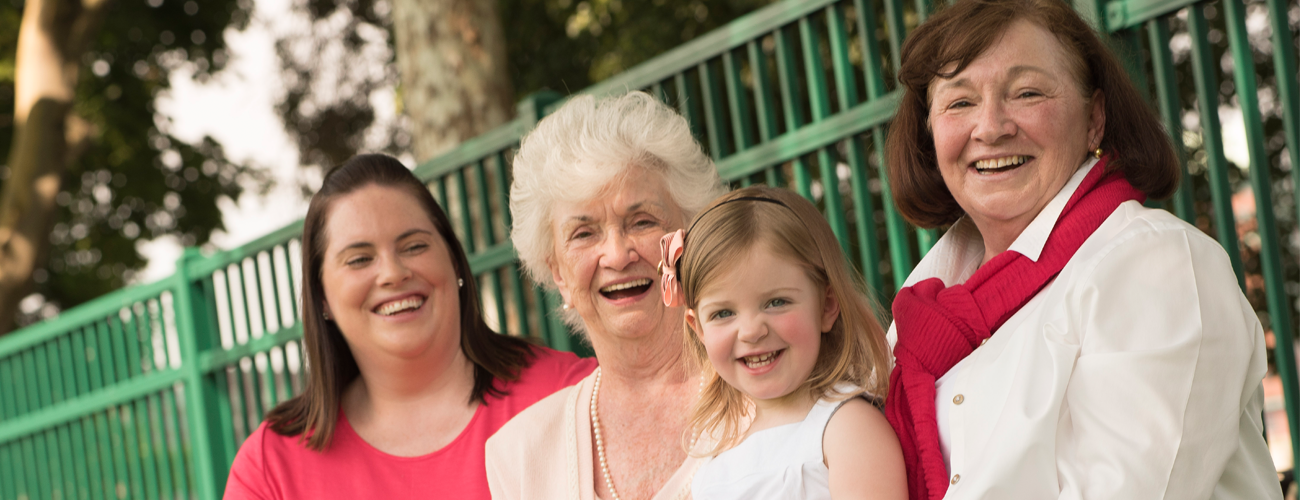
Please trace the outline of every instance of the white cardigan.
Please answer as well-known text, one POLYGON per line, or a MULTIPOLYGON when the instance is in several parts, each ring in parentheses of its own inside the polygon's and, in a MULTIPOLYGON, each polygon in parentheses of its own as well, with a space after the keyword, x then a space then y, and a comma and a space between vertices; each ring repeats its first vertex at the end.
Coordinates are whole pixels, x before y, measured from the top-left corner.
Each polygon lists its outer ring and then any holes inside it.
MULTIPOLYGON (((1008 320, 993 336, 936 383, 941 442, 951 481, 945 499, 1282 499, 1279 484, 1262 432, 1262 378, 1266 370, 1265 338, 1255 313, 1242 294, 1224 251, 1214 240, 1165 211, 1149 209, 1132 200, 1121 205, 1081 247, 1055 280, 1008 320)), ((983 261, 983 241, 973 223, 964 218, 946 233, 909 276, 906 285, 937 276, 950 286, 967 280, 983 261)), ((1036 260, 1064 205, 1095 162, 1086 163, 1010 247, 1036 260)))
MULTIPOLYGON (((485 464, 489 489, 494 500, 600 500, 596 494, 590 412, 594 372, 577 384, 560 390, 519 413, 486 441, 485 464)), ((651 500, 689 500, 691 479, 705 459, 689 456, 651 500)))

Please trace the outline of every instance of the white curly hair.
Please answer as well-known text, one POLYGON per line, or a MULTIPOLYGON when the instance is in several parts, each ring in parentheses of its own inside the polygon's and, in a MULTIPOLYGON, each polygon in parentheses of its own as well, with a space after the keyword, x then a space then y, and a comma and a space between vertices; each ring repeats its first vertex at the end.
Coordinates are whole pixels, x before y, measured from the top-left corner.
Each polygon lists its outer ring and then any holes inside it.
POLYGON ((522 139, 520 148, 513 160, 513 179, 510 191, 511 239, 526 272, 534 282, 553 290, 556 286, 547 265, 554 252, 551 224, 552 205, 558 201, 581 203, 594 198, 612 181, 633 166, 659 172, 663 177, 670 195, 685 217, 683 225, 724 190, 715 166, 692 135, 688 122, 671 108, 644 92, 634 91, 625 94, 598 99, 589 95, 572 97, 559 109, 542 120, 522 139))

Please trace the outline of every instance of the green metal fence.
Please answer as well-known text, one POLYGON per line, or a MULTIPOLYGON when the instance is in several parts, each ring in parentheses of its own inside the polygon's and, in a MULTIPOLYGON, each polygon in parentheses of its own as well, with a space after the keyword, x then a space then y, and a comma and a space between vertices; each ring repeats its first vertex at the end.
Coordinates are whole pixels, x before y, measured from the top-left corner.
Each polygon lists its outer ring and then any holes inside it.
MULTIPOLYGON (((242 247, 205 256, 187 249, 173 276, 157 283, 122 290, 0 339, 0 499, 219 497, 234 453, 269 408, 303 390, 297 295, 300 222, 242 247)), ((759 11, 584 91, 599 95, 644 88, 685 114, 725 179, 737 186, 760 182, 791 187, 817 203, 867 282, 886 303, 938 234, 909 227, 893 209, 882 157, 885 129, 898 103, 894 80, 902 38, 933 9, 926 0, 787 0, 759 11)), ((1283 376, 1288 414, 1297 415, 1292 312, 1297 287, 1294 207, 1274 217, 1274 190, 1284 194, 1300 181, 1295 55, 1298 1, 1075 0, 1076 7, 1108 32, 1140 87, 1149 89, 1189 169, 1184 186, 1167 205, 1178 215, 1217 236, 1229 252, 1243 287, 1262 304, 1259 312, 1276 340, 1276 368, 1283 376), (1244 169, 1226 160, 1218 109, 1236 104, 1242 111, 1249 159, 1244 169), (1254 191, 1255 218, 1235 219, 1231 197, 1245 185, 1254 191), (1271 40, 1271 59, 1259 48, 1271 40), (1269 178, 1290 174, 1291 184, 1269 178)), ((521 136, 559 103, 560 95, 541 94, 522 102, 516 119, 416 168, 448 212, 477 275, 489 323, 505 334, 536 337, 559 349, 584 350, 552 314, 558 300, 523 280, 508 239, 509 159, 521 136)), ((1290 430, 1293 444, 1300 435, 1293 417, 1290 430)))

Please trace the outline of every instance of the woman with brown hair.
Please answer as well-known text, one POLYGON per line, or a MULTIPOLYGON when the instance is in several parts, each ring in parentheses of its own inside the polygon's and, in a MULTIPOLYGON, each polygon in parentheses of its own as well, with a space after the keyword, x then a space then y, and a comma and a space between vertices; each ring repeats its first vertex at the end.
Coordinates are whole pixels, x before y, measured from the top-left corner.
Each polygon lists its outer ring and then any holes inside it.
POLYGON ((960 0, 919 26, 905 42, 899 79, 905 91, 888 142, 889 173, 896 202, 903 216, 920 227, 950 227, 915 269, 893 301, 896 364, 885 412, 899 437, 908 470, 908 486, 912 499, 1039 498, 1103 499, 1280 498, 1280 488, 1261 432, 1262 378, 1267 366, 1262 328, 1238 286, 1224 251, 1215 241, 1165 211, 1143 207, 1143 199, 1165 197, 1175 190, 1180 170, 1167 135, 1114 56, 1067 3, 1059 0, 960 0))
POLYGON ((595 368, 594 360, 583 360, 493 332, 482 320, 475 278, 447 218, 424 185, 402 164, 385 155, 360 155, 329 172, 310 204, 303 229, 303 332, 309 379, 306 392, 270 410, 264 423, 244 442, 230 473, 225 498, 489 498, 484 466, 484 442, 505 422, 531 404, 587 375, 595 368))

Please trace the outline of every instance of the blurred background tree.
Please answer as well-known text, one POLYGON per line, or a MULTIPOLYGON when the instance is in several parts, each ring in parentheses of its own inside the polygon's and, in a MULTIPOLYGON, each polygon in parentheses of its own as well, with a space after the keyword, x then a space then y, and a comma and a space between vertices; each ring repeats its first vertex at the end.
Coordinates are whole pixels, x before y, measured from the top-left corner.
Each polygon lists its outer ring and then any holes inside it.
POLYGON ((3 190, 0 212, 0 333, 54 314, 124 285, 146 263, 136 244, 141 240, 175 235, 185 245, 205 245, 213 231, 223 227, 217 199, 239 197, 242 183, 254 184, 263 178, 256 169, 227 160, 219 143, 207 137, 193 145, 176 139, 168 131, 168 118, 155 112, 155 99, 169 87, 169 72, 186 66, 201 80, 209 77, 226 63, 225 30, 245 27, 254 4, 249 0, 0 0, 0 162, 0 184, 3 190))
MULTIPOLYGON (((477 85, 511 88, 503 115, 491 110, 475 122, 481 132, 513 117, 514 103, 529 94, 548 88, 564 94, 579 91, 770 3, 775 0, 497 0, 495 16, 501 28, 491 27, 490 15, 474 14, 474 0, 294 0, 294 9, 308 20, 304 28, 282 35, 277 45, 286 95, 277 108, 288 133, 298 144, 302 166, 312 169, 328 168, 363 150, 395 154, 414 153, 406 159, 421 162, 471 136, 455 130, 421 127, 419 136, 444 139, 426 150, 412 144, 417 122, 452 125, 461 123, 444 115, 457 107, 435 104, 412 97, 414 85, 395 70, 407 67, 403 60, 420 61, 438 43, 450 44, 449 38, 478 40, 489 59, 498 57, 490 46, 494 32, 504 33, 505 64, 493 66, 504 70, 503 81, 477 85), (403 41, 401 29, 394 37, 394 24, 429 27, 460 15, 449 31, 403 41), (390 122, 376 120, 375 102, 386 97, 397 100, 398 117, 390 122), (369 64, 348 64, 359 61, 385 61, 380 70, 369 64), (433 12, 447 13, 437 21, 430 21, 433 12)), ((469 85, 469 80, 443 81, 444 89, 469 85)), ((432 74, 431 62, 411 65, 432 74)), ((500 90, 493 90, 491 101, 501 106, 500 90)), ((445 79, 446 74, 422 76, 445 79)), ((315 187, 303 184, 304 194, 315 187)))
MULTIPOLYGON (((170 73, 183 68, 201 83, 223 68, 229 57, 223 34, 248 26, 255 0, 0 0, 0 162, 0 186, 6 194, 0 208, 0 333, 45 318, 127 284, 147 263, 137 243, 169 236, 188 246, 207 244, 213 231, 223 228, 218 199, 237 199, 244 186, 263 185, 269 177, 258 167, 228 160, 220 143, 209 137, 187 143, 169 132, 170 118, 157 112, 156 99, 168 90, 170 73), (64 80, 64 94, 38 126, 30 121, 31 98, 16 108, 20 72, 19 38, 33 30, 60 51, 58 61, 31 57, 64 80), (22 234, 27 245, 25 261, 14 263, 10 234, 22 234), (43 24, 23 25, 23 14, 35 8, 50 8, 43 24)), ((299 178, 304 197, 321 171, 363 150, 388 152, 413 162, 427 159, 513 117, 515 101, 544 88, 566 94, 587 87, 769 3, 774 0, 500 0, 493 5, 471 0, 292 0, 298 28, 280 32, 276 44, 283 92, 276 109, 309 174, 299 178), (376 116, 376 104, 397 109, 392 117, 376 116), (475 78, 465 78, 469 64, 479 64, 475 78)))

